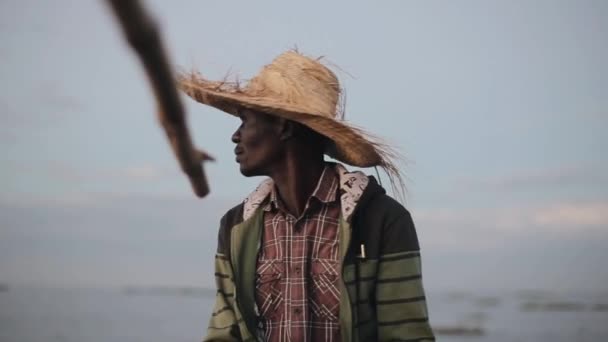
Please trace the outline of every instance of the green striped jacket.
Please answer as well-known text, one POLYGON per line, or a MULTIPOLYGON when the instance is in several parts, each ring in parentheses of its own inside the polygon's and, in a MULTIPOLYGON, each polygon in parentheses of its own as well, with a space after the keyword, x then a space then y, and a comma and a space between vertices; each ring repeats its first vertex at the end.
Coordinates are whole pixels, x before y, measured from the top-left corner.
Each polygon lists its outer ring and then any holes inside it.
MULTIPOLYGON (((360 172, 348 172, 337 163, 341 184, 342 213, 339 228, 339 247, 342 264, 342 272, 340 298, 340 328, 342 341, 435 341, 429 322, 427 307, 422 283, 419 247, 414 225, 409 212, 395 200, 389 197, 373 177, 366 177, 360 172)), ((272 186, 272 181, 266 180, 244 202, 228 211, 221 219, 217 254, 215 260, 215 275, 217 287, 216 300, 205 341, 259 341, 262 335, 258 328, 255 301, 255 282, 256 264, 263 225, 263 211, 261 205, 272 186)))

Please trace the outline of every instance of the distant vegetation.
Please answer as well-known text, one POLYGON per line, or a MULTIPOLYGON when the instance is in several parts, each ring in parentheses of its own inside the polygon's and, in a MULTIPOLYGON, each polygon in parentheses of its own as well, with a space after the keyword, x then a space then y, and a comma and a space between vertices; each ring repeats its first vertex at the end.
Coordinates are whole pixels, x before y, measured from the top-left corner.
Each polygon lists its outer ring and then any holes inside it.
POLYGON ((161 286, 153 287, 131 286, 123 288, 123 293, 127 295, 151 295, 174 296, 204 297, 214 296, 216 291, 212 289, 195 287, 175 287, 161 286))

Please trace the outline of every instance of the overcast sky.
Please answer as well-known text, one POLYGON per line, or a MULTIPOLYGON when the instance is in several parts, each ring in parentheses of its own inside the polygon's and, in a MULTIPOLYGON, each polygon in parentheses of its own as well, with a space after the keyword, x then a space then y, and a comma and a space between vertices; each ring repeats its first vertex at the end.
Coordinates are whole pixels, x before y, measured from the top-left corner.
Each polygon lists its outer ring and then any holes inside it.
MULTIPOLYGON (((426 286, 440 288, 500 287, 511 288, 603 288, 608 281, 605 261, 608 257, 608 62, 608 1, 397 1, 215 2, 146 0, 160 21, 174 66, 197 69, 210 78, 223 78, 228 72, 246 80, 284 50, 297 47, 300 51, 332 61, 347 93, 346 119, 388 140, 407 156, 407 206, 414 216, 422 246, 426 286)), ((212 192, 205 200, 196 199, 181 172, 155 119, 154 102, 139 63, 123 41, 116 23, 102 1, 84 0, 29 1, 5 0, 0 5, 0 283, 64 286, 177 285, 210 286, 218 222, 224 211, 239 202, 262 179, 241 177, 233 157, 230 137, 239 120, 184 98, 195 142, 218 158, 216 163, 206 165, 212 192)))

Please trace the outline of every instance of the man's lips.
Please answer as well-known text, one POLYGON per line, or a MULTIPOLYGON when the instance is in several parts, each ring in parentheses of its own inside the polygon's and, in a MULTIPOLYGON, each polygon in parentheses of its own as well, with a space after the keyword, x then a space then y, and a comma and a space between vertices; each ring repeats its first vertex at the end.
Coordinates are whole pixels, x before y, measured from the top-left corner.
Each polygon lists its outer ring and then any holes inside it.
POLYGON ((236 156, 236 158, 235 158, 237 162, 240 162, 240 157, 243 153, 244 152, 243 149, 237 146, 234 150, 234 152, 236 156))

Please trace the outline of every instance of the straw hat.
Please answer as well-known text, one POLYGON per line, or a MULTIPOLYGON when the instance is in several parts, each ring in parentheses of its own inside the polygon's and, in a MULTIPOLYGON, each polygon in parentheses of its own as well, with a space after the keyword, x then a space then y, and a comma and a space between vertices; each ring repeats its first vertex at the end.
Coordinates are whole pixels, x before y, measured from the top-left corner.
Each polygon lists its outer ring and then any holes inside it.
POLYGON ((288 119, 300 123, 330 139, 325 154, 344 163, 359 167, 381 166, 390 173, 398 173, 391 160, 395 155, 392 149, 367 133, 343 120, 341 100, 341 89, 336 75, 318 60, 307 57, 295 51, 287 51, 274 59, 271 64, 267 65, 243 87, 234 82, 218 81, 208 81, 195 72, 178 75, 178 85, 180 89, 197 102, 212 106, 235 116, 239 108, 245 108, 288 119))

